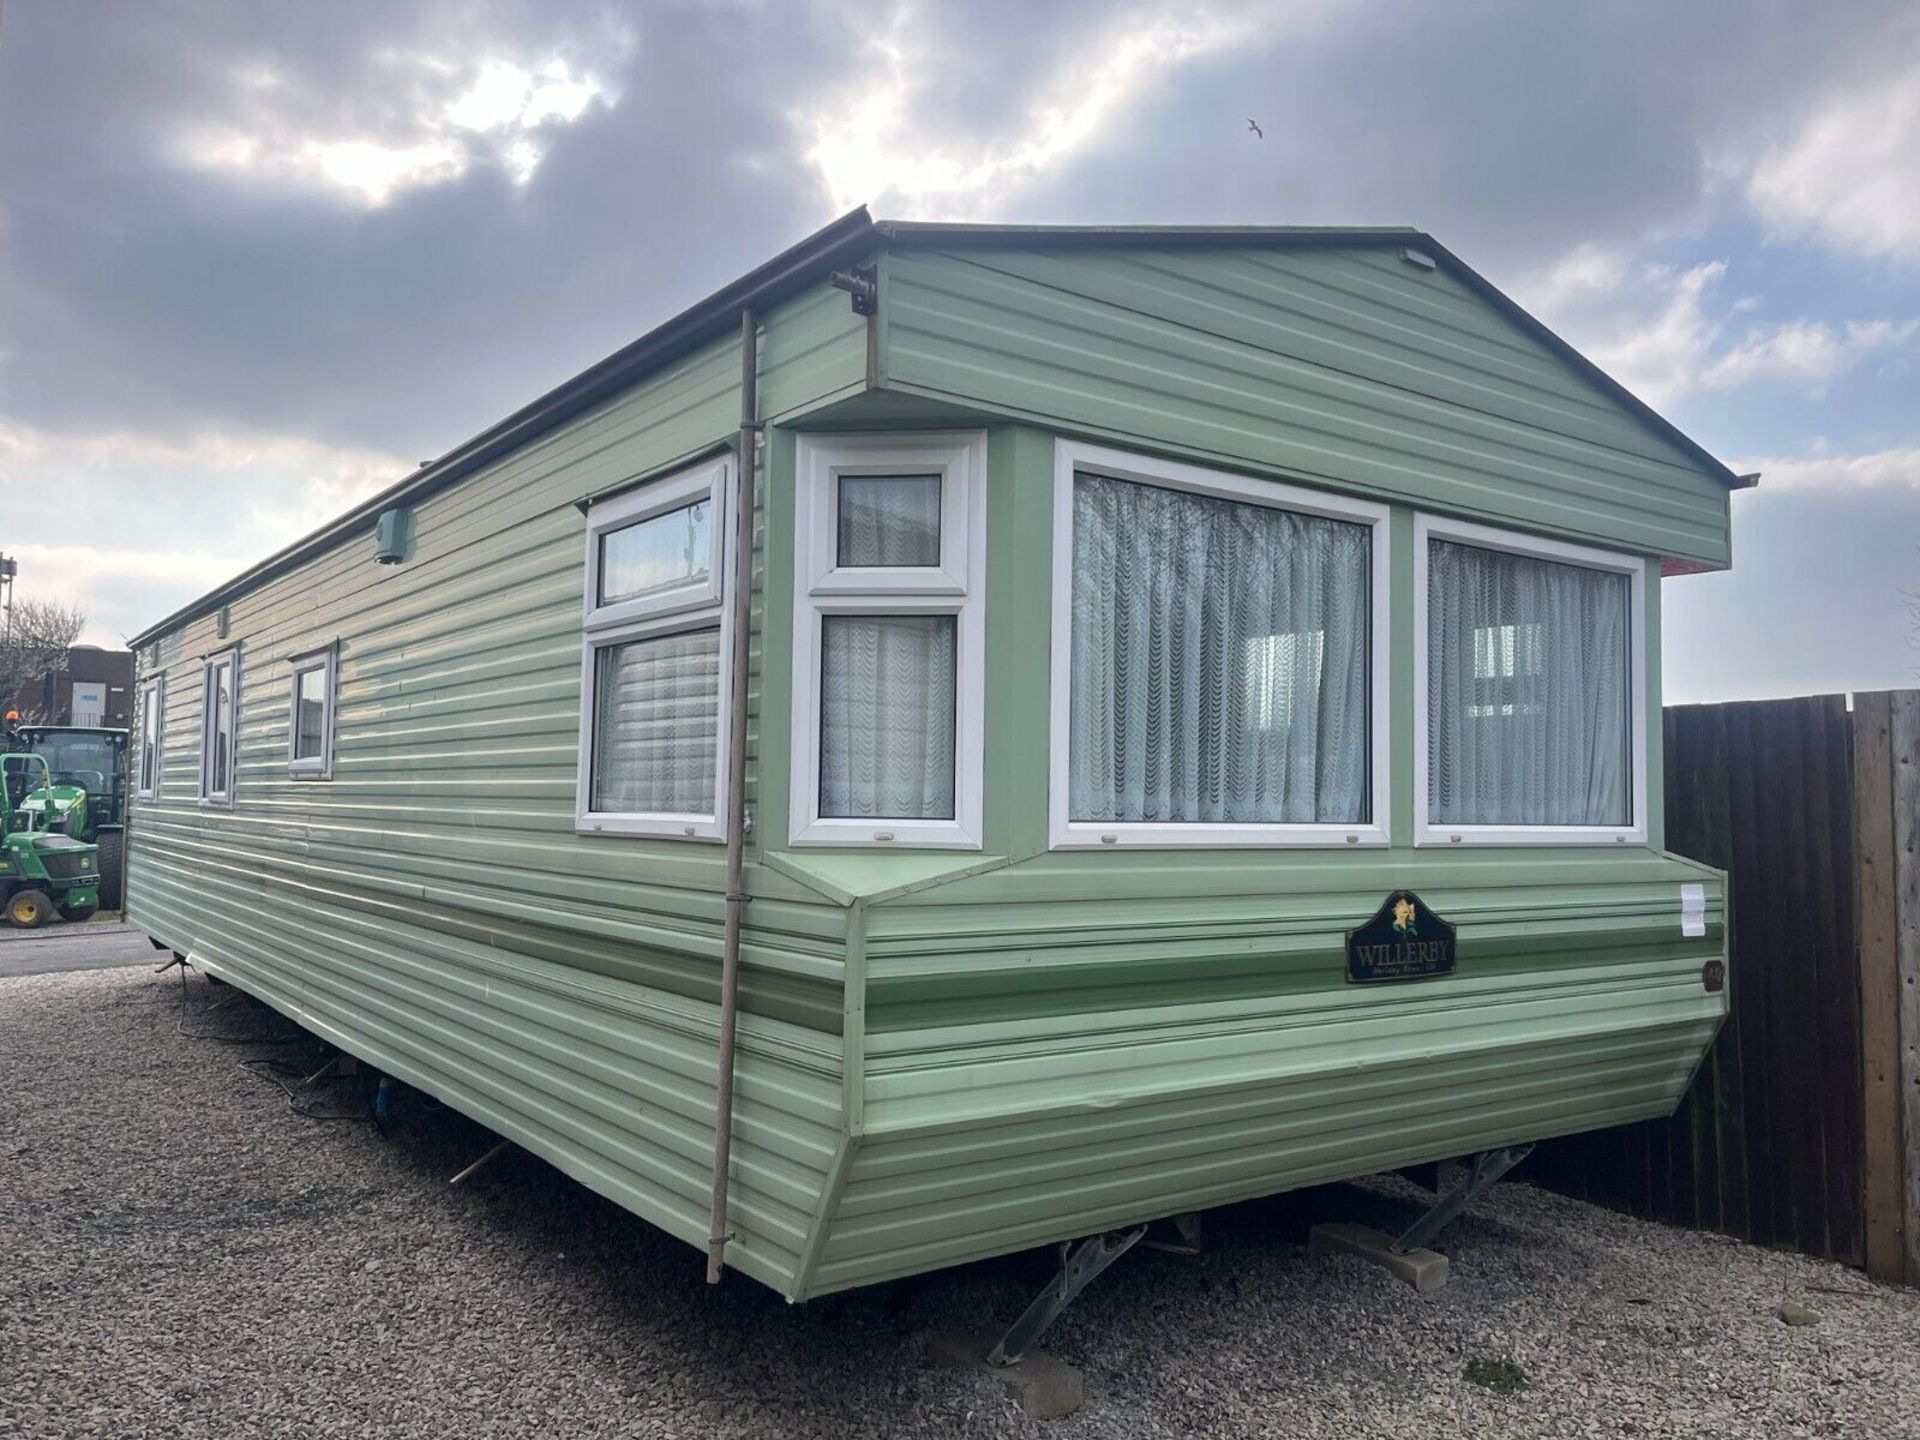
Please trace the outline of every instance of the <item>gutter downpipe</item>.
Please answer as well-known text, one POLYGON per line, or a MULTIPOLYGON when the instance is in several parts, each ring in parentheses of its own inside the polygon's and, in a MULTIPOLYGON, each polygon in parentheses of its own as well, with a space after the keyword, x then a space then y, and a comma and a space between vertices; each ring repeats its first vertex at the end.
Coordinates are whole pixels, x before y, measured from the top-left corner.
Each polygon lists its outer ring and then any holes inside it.
POLYGON ((741 408, 737 463, 731 609, 730 709, 728 724, 728 822, 726 834, 726 885, 721 978, 712 1190, 708 1246, 707 1283, 718 1284, 725 1267, 725 1248, 733 1233, 728 1227, 728 1196, 734 1089, 734 1071, 740 944, 746 895, 743 880, 746 819, 746 768, 756 448, 760 427, 757 417, 757 317, 752 309, 741 310, 741 408))

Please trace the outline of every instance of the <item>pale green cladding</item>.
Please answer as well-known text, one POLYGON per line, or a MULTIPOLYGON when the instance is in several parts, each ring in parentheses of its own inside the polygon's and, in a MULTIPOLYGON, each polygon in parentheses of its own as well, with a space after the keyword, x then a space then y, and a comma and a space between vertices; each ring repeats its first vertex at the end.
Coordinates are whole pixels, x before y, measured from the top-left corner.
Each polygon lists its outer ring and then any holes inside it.
POLYGON ((1293 477, 1469 517, 1722 568, 1730 562, 1726 485, 1673 442, 1658 435, 1445 269, 1417 269, 1391 248, 1103 249, 1092 256, 980 245, 892 252, 884 258, 885 383, 900 390, 982 407, 1109 440, 1293 477))
MULTIPOLYGON (((440 1097, 677 1235, 703 1245, 707 1227, 724 868, 720 847, 574 833, 584 521, 576 502, 728 442, 738 421, 739 343, 730 339, 705 346, 614 401, 417 506, 415 552, 403 566, 375 567, 364 534, 231 601, 227 640, 207 615, 157 642, 166 688, 166 760, 158 801, 135 807, 127 916, 209 972, 237 983, 352 1052, 440 1097), (197 805, 201 655, 235 641, 242 647, 236 804, 230 812, 197 805), (336 778, 322 783, 288 779, 289 658, 339 642, 336 778)), ((732 1264, 782 1291, 791 1289, 840 1129, 844 911, 775 873, 755 868, 743 990, 732 1264)), ((761 384, 766 414, 779 419, 865 383, 865 330, 826 286, 766 317, 761 384)))
MULTIPOLYGON (((1385 245, 954 245, 875 235, 880 314, 863 320, 824 278, 765 314, 761 345, 762 483, 755 545, 749 863, 729 1262, 793 1299, 1292 1186, 1664 1113, 1675 1104, 1725 1009, 1700 972, 1726 950, 1721 877, 1661 852, 1657 802, 1646 847, 1412 850, 1412 516, 1421 508, 1702 566, 1728 561, 1727 485, 1447 269, 1419 270, 1385 245), (1047 749, 1053 444, 1060 433, 1390 502, 1390 849, 1055 853, 1047 847, 1047 749), (795 431, 877 427, 988 429, 985 845, 978 853, 789 848, 795 431), (1460 972, 1446 979, 1377 988, 1345 984, 1341 934, 1402 885, 1460 926, 1460 972), (1680 884, 1705 885, 1706 934, 1681 934, 1680 884)), ((238 800, 231 812, 197 805, 201 656, 223 645, 211 611, 166 626, 141 661, 166 681, 165 767, 159 799, 135 806, 127 895, 134 924, 377 1065, 436 1095, 694 1245, 705 1243, 724 864, 720 847, 574 832, 584 500, 729 444, 738 420, 738 341, 711 341, 417 504, 408 563, 377 569, 365 532, 320 549, 229 598, 229 638, 243 649, 238 800), (296 782, 286 772, 289 658, 339 643, 339 747, 332 781, 296 782)), ((1658 579, 1650 579, 1649 765, 1659 792, 1658 579)))

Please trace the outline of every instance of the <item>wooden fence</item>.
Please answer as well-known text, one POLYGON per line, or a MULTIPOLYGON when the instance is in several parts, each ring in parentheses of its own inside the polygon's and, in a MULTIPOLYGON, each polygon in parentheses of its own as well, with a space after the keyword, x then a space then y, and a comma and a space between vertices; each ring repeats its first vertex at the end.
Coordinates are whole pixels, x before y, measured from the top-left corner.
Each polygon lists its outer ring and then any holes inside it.
POLYGON ((1729 872, 1731 1018, 1674 1117, 1542 1145, 1527 1170, 1538 1182, 1618 1208, 1864 1266, 1876 1277, 1920 1284, 1920 692, 1904 691, 1842 696, 1669 708, 1664 718, 1667 848, 1729 872))

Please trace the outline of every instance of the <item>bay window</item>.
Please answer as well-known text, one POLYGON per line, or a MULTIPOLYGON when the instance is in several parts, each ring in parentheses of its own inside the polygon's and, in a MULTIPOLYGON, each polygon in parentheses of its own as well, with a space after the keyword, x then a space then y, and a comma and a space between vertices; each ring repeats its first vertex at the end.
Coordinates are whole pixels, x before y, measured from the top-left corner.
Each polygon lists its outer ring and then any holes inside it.
POLYGON ((705 840, 722 839, 727 765, 723 718, 728 712, 730 638, 728 512, 734 461, 726 456, 589 507, 581 671, 582 694, 576 822, 582 833, 623 833, 705 840))
POLYGON ((1386 507, 1061 441, 1056 448, 1051 831, 1055 847, 1386 843, 1386 507))
POLYGON ((884 844, 976 848, 981 844, 984 646, 985 438, 980 434, 801 437, 797 457, 794 737, 791 838, 797 844, 884 844))
POLYGON ((1645 843, 1646 821, 1643 565, 1638 559, 1424 516, 1416 521, 1417 844, 1519 843, 1645 843))

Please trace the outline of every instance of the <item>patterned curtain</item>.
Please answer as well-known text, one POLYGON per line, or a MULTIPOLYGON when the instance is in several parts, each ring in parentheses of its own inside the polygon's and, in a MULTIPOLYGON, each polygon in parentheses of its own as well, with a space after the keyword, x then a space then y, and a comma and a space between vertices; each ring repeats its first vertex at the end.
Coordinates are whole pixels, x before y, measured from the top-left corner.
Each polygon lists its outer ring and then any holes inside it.
POLYGON ((1438 540, 1429 549, 1429 813, 1434 824, 1621 826, 1630 824, 1630 580, 1622 574, 1438 540))
POLYGON ((720 633, 717 627, 605 646, 596 652, 595 718, 591 808, 597 812, 715 816, 716 763, 719 728, 720 633))
POLYGON ((1369 818, 1368 737, 1369 530, 1362 525, 1081 473, 1074 483, 1069 806, 1073 820, 1169 822, 1363 822, 1369 818))

